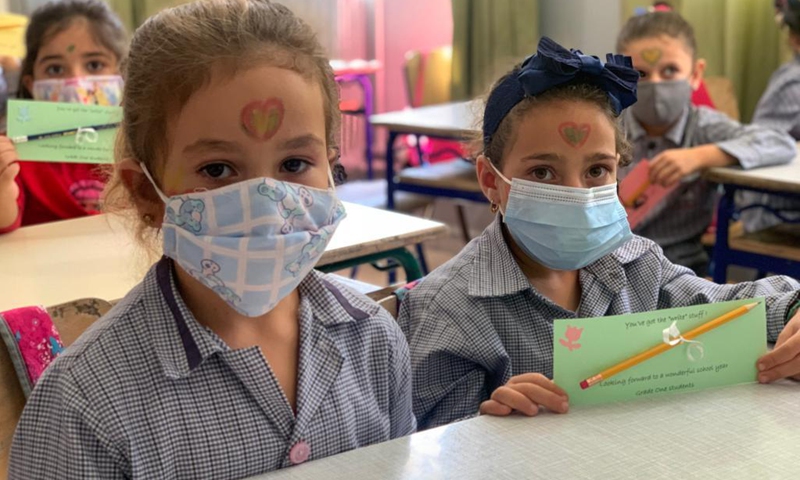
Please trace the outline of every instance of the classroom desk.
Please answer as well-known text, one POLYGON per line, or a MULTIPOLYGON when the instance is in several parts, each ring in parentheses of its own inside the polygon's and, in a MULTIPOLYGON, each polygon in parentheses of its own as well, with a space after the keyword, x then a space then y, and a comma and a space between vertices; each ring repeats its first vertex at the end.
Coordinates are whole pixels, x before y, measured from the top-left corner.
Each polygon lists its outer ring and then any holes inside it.
POLYGON ((725 283, 729 264, 753 268, 765 272, 784 274, 800 278, 800 262, 760 252, 758 248, 750 249, 743 245, 737 248, 730 243, 729 229, 730 223, 742 209, 736 206, 735 198, 737 191, 752 191, 772 194, 784 197, 800 199, 800 156, 790 164, 744 171, 740 168, 728 167, 711 169, 704 175, 707 180, 723 185, 724 193, 718 205, 718 213, 716 238, 713 255, 714 274, 713 278, 716 283, 725 283))
MULTIPOLYGON (((394 144, 398 136, 406 134, 424 135, 429 137, 461 141, 469 139, 476 134, 475 114, 480 108, 479 102, 472 101, 443 104, 372 115, 369 120, 374 127, 384 127, 388 131, 386 151, 387 201, 389 210, 394 208, 394 192, 399 190, 429 195, 466 199, 485 203, 486 199, 477 184, 473 167, 463 166, 464 178, 458 179, 470 183, 470 188, 465 189, 455 184, 452 189, 429 186, 417 183, 398 183, 395 178, 394 151, 394 144)), ((435 168, 438 164, 425 168, 435 168)))
POLYGON ((707 480, 754 479, 798 479, 798 446, 800 442, 800 383, 786 381, 773 385, 744 385, 601 406, 578 408, 563 416, 545 413, 536 418, 517 417, 480 417, 300 465, 254 478, 266 480, 432 479, 649 479, 700 478, 707 480))
MULTIPOLYGON (((141 250, 135 245, 131 235, 116 216, 99 215, 90 217, 22 228, 0 238, 0 311, 22 306, 38 304, 49 306, 85 297, 94 297, 110 300, 121 298, 140 281, 149 265, 141 250)), ((332 271, 385 258, 395 258, 406 268, 407 276, 412 279, 418 278, 422 275, 416 260, 405 248, 446 234, 447 228, 444 224, 401 214, 348 203, 344 205, 349 215, 341 223, 317 266, 322 271, 332 271)))
POLYGON ((372 149, 374 132, 369 120, 374 111, 375 100, 372 82, 372 76, 381 70, 381 63, 374 60, 370 61, 353 61, 331 60, 330 63, 334 73, 336 81, 340 84, 354 83, 360 86, 363 96, 363 102, 361 107, 354 110, 342 112, 354 115, 361 115, 366 119, 365 126, 365 158, 367 169, 367 179, 373 179, 373 153, 372 149))

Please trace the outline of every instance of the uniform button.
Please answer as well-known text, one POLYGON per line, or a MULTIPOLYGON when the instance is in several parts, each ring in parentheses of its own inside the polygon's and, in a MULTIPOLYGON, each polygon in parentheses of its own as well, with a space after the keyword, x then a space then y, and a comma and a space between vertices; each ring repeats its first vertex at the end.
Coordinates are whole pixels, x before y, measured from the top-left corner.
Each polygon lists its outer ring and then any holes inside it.
POLYGON ((294 465, 300 464, 304 462, 309 458, 310 454, 310 448, 308 444, 304 441, 299 441, 290 449, 289 456, 290 461, 294 465))

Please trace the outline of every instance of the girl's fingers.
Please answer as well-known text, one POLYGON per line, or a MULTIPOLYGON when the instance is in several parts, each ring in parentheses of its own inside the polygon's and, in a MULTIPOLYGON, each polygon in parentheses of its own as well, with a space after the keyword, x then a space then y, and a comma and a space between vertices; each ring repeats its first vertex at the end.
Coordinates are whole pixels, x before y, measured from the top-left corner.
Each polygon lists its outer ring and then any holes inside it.
POLYGON ((539 407, 524 394, 509 386, 501 386, 492 393, 491 399, 499 403, 528 416, 535 416, 539 412, 539 407))
POLYGON ((514 411, 511 408, 494 400, 490 399, 481 403, 479 412, 481 415, 504 416, 510 415, 514 411))

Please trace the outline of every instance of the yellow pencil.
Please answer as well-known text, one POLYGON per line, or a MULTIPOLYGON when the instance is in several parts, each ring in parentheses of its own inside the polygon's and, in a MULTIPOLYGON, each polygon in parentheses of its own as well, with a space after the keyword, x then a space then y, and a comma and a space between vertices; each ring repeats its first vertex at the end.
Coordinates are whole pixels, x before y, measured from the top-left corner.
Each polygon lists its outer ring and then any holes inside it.
POLYGON ((628 207, 633 208, 637 199, 652 185, 648 179, 641 185, 639 187, 629 199, 623 201, 624 206, 628 207))
MULTIPOLYGON (((675 345, 670 345, 666 343, 662 343, 619 363, 579 383, 582 389, 586 389, 611 377, 623 371, 671 349, 675 345)), ((697 327, 682 336, 684 339, 691 340, 740 316, 747 313, 758 305, 758 301, 737 308, 725 314, 707 322, 697 327)))

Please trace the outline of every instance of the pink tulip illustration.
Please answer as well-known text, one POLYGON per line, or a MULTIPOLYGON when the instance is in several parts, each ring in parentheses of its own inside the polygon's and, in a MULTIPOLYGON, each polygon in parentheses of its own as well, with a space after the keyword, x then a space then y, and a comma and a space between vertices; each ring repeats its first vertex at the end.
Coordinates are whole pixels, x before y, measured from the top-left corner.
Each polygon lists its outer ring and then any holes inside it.
POLYGON ((560 343, 571 351, 581 348, 581 343, 576 343, 580 338, 582 334, 583 328, 568 326, 566 330, 564 339, 559 339, 560 343))

